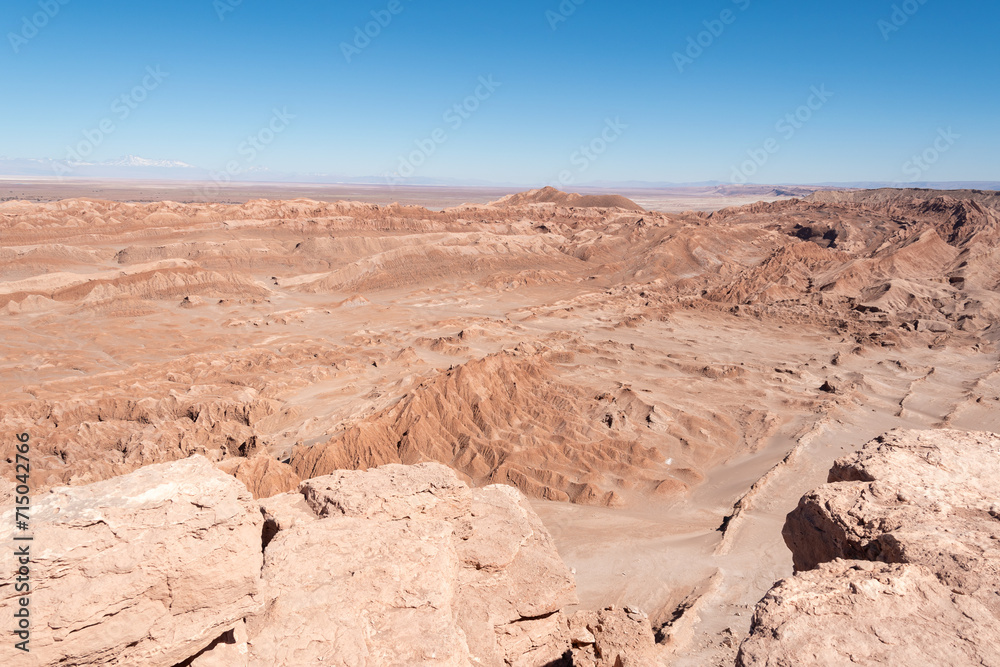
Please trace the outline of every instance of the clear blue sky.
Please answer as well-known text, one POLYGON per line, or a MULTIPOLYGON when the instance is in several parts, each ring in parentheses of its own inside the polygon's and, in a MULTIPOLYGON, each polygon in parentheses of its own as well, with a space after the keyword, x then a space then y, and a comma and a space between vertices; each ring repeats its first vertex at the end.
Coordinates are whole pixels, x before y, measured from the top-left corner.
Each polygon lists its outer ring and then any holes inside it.
POLYGON ((251 162, 240 144, 270 124, 274 108, 296 116, 251 161, 274 170, 364 176, 392 171, 438 129, 433 154, 416 158, 415 176, 533 184, 548 182, 569 171, 575 184, 597 181, 729 181, 751 153, 774 149, 748 179, 757 183, 877 180, 1000 180, 1000 38, 1000 3, 968 0, 911 0, 893 25, 893 1, 740 0, 628 2, 585 0, 558 23, 559 0, 452 3, 398 0, 401 11, 349 62, 342 49, 390 0, 268 2, 254 0, 178 0, 162 1, 40 0, 54 15, 35 33, 23 23, 42 11, 39 0, 6 0, 0 14, 4 42, 0 46, 0 156, 61 158, 106 118, 115 125, 89 158, 100 161, 130 154, 220 169, 229 161, 251 162), (123 120, 113 102, 142 84, 149 66, 169 74, 123 120), (445 112, 477 91, 479 77, 491 77, 501 85, 457 126, 445 112), (808 102, 814 85, 834 94, 792 132, 776 123, 808 102), (680 71, 674 58, 706 29, 705 20, 721 34, 700 36, 709 45, 680 71), (576 152, 602 135, 616 139, 591 159, 576 152), (915 169, 911 157, 933 149, 934 163, 915 169), (607 131, 609 118, 628 127, 607 131), (937 140, 950 127, 953 138, 937 140))

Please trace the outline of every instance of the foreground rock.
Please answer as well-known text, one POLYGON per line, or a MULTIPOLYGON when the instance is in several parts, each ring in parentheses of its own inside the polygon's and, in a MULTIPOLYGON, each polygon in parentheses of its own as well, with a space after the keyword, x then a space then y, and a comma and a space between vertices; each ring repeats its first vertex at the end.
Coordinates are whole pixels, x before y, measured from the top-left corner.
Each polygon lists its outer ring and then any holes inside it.
POLYGON ((1000 665, 1000 632, 997 628, 997 616, 975 598, 956 593, 921 566, 837 560, 779 583, 758 606, 751 637, 742 645, 738 665, 776 667, 866 665, 1000 665))
POLYGON ((610 607, 597 612, 579 611, 570 619, 570 628, 573 645, 573 667, 651 667, 662 664, 661 654, 656 646, 651 624, 646 614, 631 608, 610 607))
POLYGON ((272 600, 263 616, 250 622, 251 645, 250 664, 255 666, 320 664, 335 665, 467 665, 468 645, 455 623, 458 565, 449 525, 442 522, 432 523, 404 520, 381 524, 355 519, 315 521, 279 535, 270 545, 264 576, 272 600))
POLYGON ((827 485, 805 496, 788 518, 784 533, 799 574, 778 584, 758 606, 750 636, 741 646, 739 666, 888 664, 1000 665, 1000 455, 1000 437, 989 433, 894 431, 867 444, 860 452, 836 462, 827 485))
MULTIPOLYGON (((174 665, 201 651, 217 637, 235 628, 246 615, 261 608, 257 597, 262 557, 260 547, 262 515, 243 484, 216 469, 207 459, 196 457, 182 461, 146 467, 128 475, 83 487, 59 488, 37 498, 31 512, 31 631, 28 655, 14 648, 14 641, 0 643, 0 665, 174 665)), ((9 574, 16 569, 13 559, 14 547, 7 542, 0 557, 0 567, 5 574, 0 584, 0 615, 11 620, 19 595, 9 574)), ((14 511, 7 504, 0 518, 5 526, 14 525, 14 511)))
MULTIPOLYGON (((11 641, 0 646, 0 665, 34 667, 43 665, 272 666, 316 664, 362 667, 400 665, 527 667, 559 664, 571 651, 570 627, 562 609, 576 602, 574 582, 545 529, 520 491, 503 485, 471 490, 450 469, 438 464, 392 465, 366 472, 345 472, 304 482, 297 491, 254 502, 245 485, 200 456, 177 462, 150 466, 128 475, 84 487, 58 488, 38 499, 33 515, 30 655, 15 649, 11 641)), ((18 601, 12 580, 0 584, 0 613, 11 619, 18 601)), ((5 572, 14 572, 13 546, 5 545, 1 564, 5 572)), ((14 522, 10 501, 2 510, 3 521, 14 522)))
POLYGON ((568 624, 560 609, 576 601, 572 577, 556 551, 549 536, 521 493, 511 487, 497 486, 471 490, 449 469, 436 463, 413 466, 390 465, 366 472, 345 471, 304 482, 299 489, 320 520, 306 521, 280 497, 268 501, 291 527, 280 531, 267 547, 263 577, 268 596, 273 600, 263 614, 250 620, 250 665, 326 664, 331 665, 547 665, 560 659, 570 648, 568 624))

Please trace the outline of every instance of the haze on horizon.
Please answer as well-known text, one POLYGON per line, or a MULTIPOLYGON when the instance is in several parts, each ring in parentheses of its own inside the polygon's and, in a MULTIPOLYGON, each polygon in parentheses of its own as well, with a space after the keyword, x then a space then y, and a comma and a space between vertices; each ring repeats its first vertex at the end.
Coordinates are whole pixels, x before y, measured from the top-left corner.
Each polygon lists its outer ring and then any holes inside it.
POLYGON ((342 177, 385 176, 387 180, 448 179, 469 182, 552 184, 565 189, 596 182, 767 182, 774 183, 974 181, 1000 180, 1000 136, 994 113, 1000 99, 995 68, 1000 49, 995 37, 1000 7, 981 3, 920 0, 812 4, 734 0, 613 4, 596 0, 552 0, 443 6, 398 0, 342 4, 304 1, 278 7, 231 0, 181 0, 167 5, 59 0, 12 0, 3 9, 0 79, 8 93, 0 103, 5 122, 0 130, 0 157, 102 162, 128 155, 189 164, 237 179, 263 171, 342 177))

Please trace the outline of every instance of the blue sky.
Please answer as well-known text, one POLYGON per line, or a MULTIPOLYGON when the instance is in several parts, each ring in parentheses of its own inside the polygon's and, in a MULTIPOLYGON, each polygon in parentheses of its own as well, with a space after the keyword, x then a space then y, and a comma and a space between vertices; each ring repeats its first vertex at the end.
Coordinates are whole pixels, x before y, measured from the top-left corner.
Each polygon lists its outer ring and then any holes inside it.
POLYGON ((251 0, 181 0, 137 2, 66 0, 6 0, 0 16, 4 40, 0 47, 0 156, 61 158, 84 141, 94 162, 131 154, 223 170, 228 165, 355 176, 400 172, 422 178, 450 178, 524 184, 618 181, 733 181, 807 183, 834 181, 1000 180, 1000 75, 1000 3, 938 0, 820 2, 741 0, 631 2, 555 0, 453 3, 401 0, 267 2, 251 0), (354 41, 366 27, 375 37, 354 41))

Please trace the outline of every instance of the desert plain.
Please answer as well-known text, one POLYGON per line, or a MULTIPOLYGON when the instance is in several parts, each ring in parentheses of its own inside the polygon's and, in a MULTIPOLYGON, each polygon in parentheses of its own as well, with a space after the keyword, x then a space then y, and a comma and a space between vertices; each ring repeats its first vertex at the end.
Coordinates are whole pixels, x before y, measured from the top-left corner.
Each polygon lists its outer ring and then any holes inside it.
MULTIPOLYGON (((226 193, 233 203, 201 202, 189 191, 167 201, 167 186, 151 184, 148 197, 102 198, 115 184, 86 184, 74 198, 6 182, 0 210, 0 455, 13 462, 16 433, 31 433, 34 494, 105 483, 145 468, 200 457, 244 486, 254 503, 303 491, 319 516, 344 500, 312 501, 323 480, 383 466, 441 464, 472 491, 454 492, 453 502, 502 484, 522 493, 572 577, 575 593, 557 606, 565 616, 613 607, 642 622, 656 644, 608 658, 595 649, 564 664, 511 648, 494 664, 707 665, 794 664, 763 661, 754 609, 774 585, 796 572, 785 520, 805 495, 825 484, 834 463, 891 430, 1000 432, 1000 260, 1000 193, 982 191, 880 190, 754 193, 568 194, 548 188, 519 193, 423 191, 410 203, 326 201, 280 192, 226 193)), ((136 656, 107 649, 62 664, 138 664, 136 656)), ((151 650, 144 664, 206 664, 151 650)), ((592 629, 565 641, 572 650, 601 645, 592 629)), ((252 635, 248 654, 228 664, 267 664, 255 651, 252 635)), ((999 665, 989 638, 977 660, 999 665)), ((477 664, 435 657, 411 664, 477 664)), ((271 664, 340 664, 295 658, 271 664)), ((275 633, 247 621, 263 638, 275 633)))

